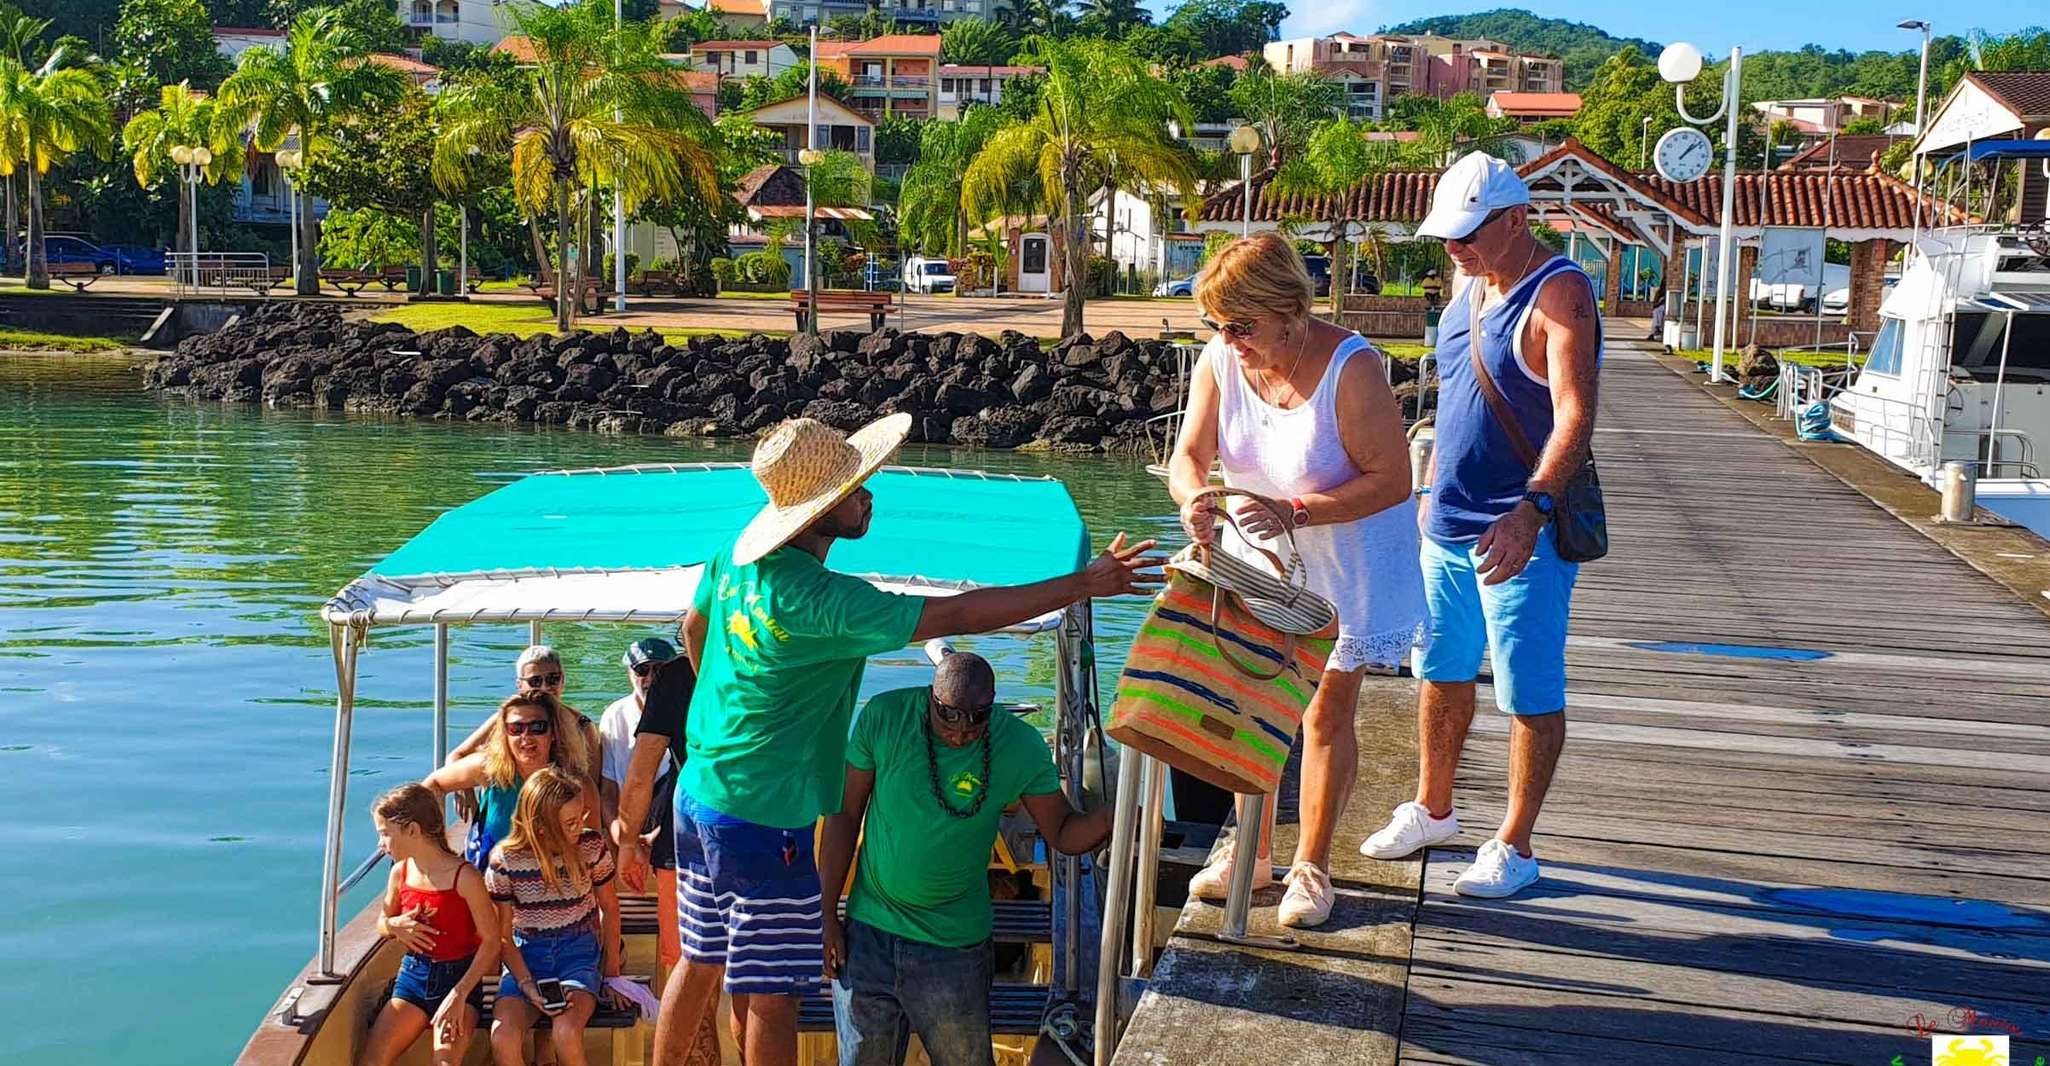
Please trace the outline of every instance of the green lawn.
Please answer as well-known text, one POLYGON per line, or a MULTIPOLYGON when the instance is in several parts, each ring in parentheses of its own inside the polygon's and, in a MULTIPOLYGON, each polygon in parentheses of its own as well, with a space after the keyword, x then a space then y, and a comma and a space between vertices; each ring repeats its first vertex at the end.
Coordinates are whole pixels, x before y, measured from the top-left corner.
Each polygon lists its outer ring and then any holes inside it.
MULTIPOLYGON (((507 333, 522 336, 555 331, 555 316, 548 307, 537 302, 530 304, 480 303, 424 303, 403 305, 372 315, 373 320, 399 323, 416 331, 427 331, 460 324, 480 334, 507 333)), ((691 328, 658 328, 657 332, 672 341, 698 336, 741 337, 756 331, 691 328)), ((614 324, 604 316, 578 319, 577 327, 594 331, 610 330, 614 324)), ((789 331, 760 331, 772 336, 785 336, 789 331)))
POLYGON ((78 336, 0 327, 0 350, 44 350, 89 353, 117 351, 129 347, 133 342, 113 337, 95 336, 78 336))
POLYGON ((717 294, 717 298, 722 299, 765 301, 778 301, 787 302, 790 298, 790 291, 761 292, 749 291, 730 291, 722 290, 717 294))
MULTIPOLYGON (((1784 352, 1772 352, 1778 360, 1799 365, 1828 369, 1844 367, 1846 363, 1845 354, 1838 352, 1794 351, 1784 352)), ((1676 356, 1696 362, 1706 363, 1712 361, 1712 351, 1707 349, 1677 350, 1676 356)), ((1725 349, 1725 367, 1735 367, 1736 358, 1733 350, 1725 349)), ((1861 365, 1865 359, 1861 353, 1854 360, 1861 365)))
POLYGON ((1374 340, 1373 344, 1394 361, 1408 363, 1416 363, 1426 354, 1434 351, 1432 347, 1420 343, 1374 340))

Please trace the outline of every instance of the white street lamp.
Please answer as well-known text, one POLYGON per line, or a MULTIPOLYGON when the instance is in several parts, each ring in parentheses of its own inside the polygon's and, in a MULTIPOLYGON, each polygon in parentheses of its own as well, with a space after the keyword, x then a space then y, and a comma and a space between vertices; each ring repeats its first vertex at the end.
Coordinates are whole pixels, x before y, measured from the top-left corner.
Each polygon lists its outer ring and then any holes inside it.
MULTIPOLYGON (((614 191, 614 221, 613 233, 615 280, 615 312, 624 312, 627 308, 627 295, 625 225, 623 197, 616 181, 614 191)), ((623 27, 623 0, 614 0, 615 28, 623 27)), ((621 121, 622 115, 615 110, 615 122, 621 121)))
POLYGON ((815 241, 815 203, 810 170, 822 157, 817 147, 817 28, 815 24, 810 31, 810 50, 808 54, 808 107, 806 147, 799 153, 799 161, 805 168, 805 216, 804 279, 807 292, 806 313, 807 332, 817 334, 818 319, 814 245, 815 241))
POLYGON ((1261 148, 1261 139, 1255 126, 1248 124, 1236 127, 1229 136, 1228 144, 1231 151, 1239 154, 1241 161, 1241 180, 1243 196, 1242 237, 1249 236, 1253 210, 1253 192, 1251 182, 1251 163, 1253 155, 1261 148))
MULTIPOLYGON (((1928 60, 1931 41, 1931 24, 1925 20, 1903 20, 1897 24, 1897 28, 1908 30, 1920 30, 1921 40, 1915 115, 1915 139, 1919 142, 1924 132, 1928 60)), ((1913 231, 1918 239, 1922 200, 1922 184, 1923 180, 1922 155, 1918 150, 1914 157, 1914 182, 1915 198, 1913 231)))
POLYGON ((1728 326, 1727 308, 1732 267, 1734 198, 1742 52, 1740 46, 1731 49, 1729 66, 1723 74, 1722 97, 1719 109, 1709 116, 1698 118, 1688 112, 1685 97, 1685 86, 1699 76, 1703 68, 1702 53, 1690 43, 1676 42, 1662 50, 1658 63, 1661 78, 1674 85, 1677 111, 1683 120, 1695 126, 1708 126, 1727 115, 1721 209, 1716 300, 1717 320, 1715 328, 1710 381, 1720 383, 1723 379, 1723 365, 1728 326))
POLYGON ((211 151, 203 146, 174 145, 170 153, 172 160, 179 168, 180 176, 186 187, 189 204, 191 269, 193 284, 197 285, 199 276, 198 253, 197 188, 213 158, 211 151))
POLYGON ((1648 165, 1648 132, 1654 120, 1652 116, 1646 115, 1641 121, 1640 148, 1639 170, 1645 170, 1648 165))
POLYGON ((299 207, 296 192, 297 181, 296 174, 305 164, 304 150, 287 148, 277 152, 274 158, 279 168, 288 193, 288 213, 291 244, 291 263, 295 284, 300 267, 299 228, 299 207))

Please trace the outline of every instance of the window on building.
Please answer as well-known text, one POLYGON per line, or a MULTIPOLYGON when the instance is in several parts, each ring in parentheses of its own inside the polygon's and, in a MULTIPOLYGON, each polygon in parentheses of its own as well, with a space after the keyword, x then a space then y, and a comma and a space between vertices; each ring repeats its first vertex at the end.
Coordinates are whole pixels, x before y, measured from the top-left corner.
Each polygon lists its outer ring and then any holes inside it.
POLYGON ((249 182, 252 196, 270 196, 274 194, 273 181, 274 166, 268 162, 260 162, 249 169, 249 182))
POLYGON ((872 128, 865 126, 856 126, 854 130, 854 151, 858 154, 870 154, 872 150, 872 128))
POLYGON ((758 62, 758 52, 753 50, 748 50, 744 52, 744 64, 753 65, 758 62))

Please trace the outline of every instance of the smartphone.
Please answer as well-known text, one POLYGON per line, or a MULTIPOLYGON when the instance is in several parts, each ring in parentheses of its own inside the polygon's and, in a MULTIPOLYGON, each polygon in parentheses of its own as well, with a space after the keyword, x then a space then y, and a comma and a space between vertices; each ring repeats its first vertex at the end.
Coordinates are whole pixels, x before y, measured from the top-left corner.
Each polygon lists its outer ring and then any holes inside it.
POLYGON ((534 984, 542 1000, 541 1007, 551 1014, 566 1009, 567 1003, 561 982, 555 978, 535 979, 534 984))

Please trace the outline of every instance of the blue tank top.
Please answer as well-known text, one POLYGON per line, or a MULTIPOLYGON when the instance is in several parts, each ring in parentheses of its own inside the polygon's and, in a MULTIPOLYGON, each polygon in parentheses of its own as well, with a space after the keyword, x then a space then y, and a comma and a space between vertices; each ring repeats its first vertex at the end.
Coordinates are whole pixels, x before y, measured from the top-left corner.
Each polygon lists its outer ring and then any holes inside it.
POLYGON ((517 780, 511 787, 488 785, 479 790, 477 817, 472 825, 465 852, 465 859, 480 870, 486 869, 492 849, 509 834, 511 821, 518 799, 521 781, 517 780))
MULTIPOLYGON (((1515 508, 1524 495, 1531 472, 1492 413, 1476 377, 1469 352, 1471 319, 1467 301, 1477 297, 1481 284, 1465 284, 1442 314, 1436 357, 1441 386, 1436 418, 1436 466, 1425 534, 1447 545, 1474 542, 1492 523, 1515 508)), ((1525 318, 1546 278, 1569 272, 1592 286, 1584 271, 1565 257, 1554 256, 1521 279, 1499 302, 1484 306, 1481 318, 1482 360, 1528 439, 1541 451, 1553 428, 1551 394, 1547 384, 1524 369, 1519 352, 1525 318)))

